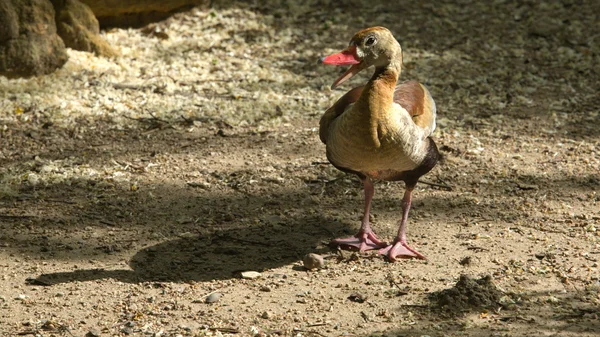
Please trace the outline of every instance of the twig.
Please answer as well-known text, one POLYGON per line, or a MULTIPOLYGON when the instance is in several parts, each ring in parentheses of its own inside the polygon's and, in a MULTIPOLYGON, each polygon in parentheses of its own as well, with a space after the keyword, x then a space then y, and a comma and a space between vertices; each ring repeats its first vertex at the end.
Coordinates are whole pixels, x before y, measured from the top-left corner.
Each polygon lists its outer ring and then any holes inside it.
POLYGON ((112 83, 112 86, 116 89, 124 89, 139 90, 143 90, 148 89, 153 85, 139 85, 127 83, 112 83))
POLYGON ((48 199, 41 199, 47 202, 63 203, 68 204, 76 204, 76 202, 69 200, 63 200, 50 198, 48 199))
MULTIPOLYGON (((99 219, 99 223, 112 227, 116 227, 118 225, 113 222, 109 222, 111 221, 101 219, 100 221, 99 219)), ((123 240, 126 241, 136 241, 134 240, 123 240)))
POLYGON ((466 248, 469 250, 482 251, 488 251, 490 250, 482 247, 474 246, 470 246, 466 248))
POLYGON ((440 184, 426 181, 419 180, 418 182, 424 184, 436 187, 442 188, 448 191, 453 191, 453 187, 449 185, 444 184, 440 184))
POLYGON ((234 328, 228 328, 212 327, 207 328, 212 331, 215 331, 228 333, 232 333, 236 334, 239 333, 239 330, 234 328))
POLYGON ((29 218, 33 218, 33 216, 27 215, 6 215, 0 214, 0 219, 20 219, 29 218))
POLYGON ((400 306, 404 307, 421 308, 429 308, 429 305, 419 304, 401 304, 400 306))
POLYGON ((216 290, 201 296, 201 298, 205 298, 221 290, 223 288, 220 288, 216 290))
POLYGON ((198 121, 204 123, 214 120, 213 118, 209 117, 197 117, 189 118, 182 115, 179 116, 184 120, 185 123, 191 124, 196 121, 198 121))
POLYGON ((122 117, 142 123, 146 123, 150 124, 149 128, 143 133, 148 133, 153 132, 159 129, 169 128, 176 129, 172 124, 172 123, 166 120, 162 119, 158 117, 153 113, 149 113, 151 117, 142 117, 136 118, 125 115, 122 117))
POLYGON ((141 122, 155 122, 157 121, 165 124, 169 124, 169 122, 158 117, 152 112, 150 112, 150 118, 146 117, 142 117, 136 118, 125 115, 123 115, 125 118, 136 121, 141 122))
POLYGON ((315 324, 311 324, 307 325, 307 327, 311 327, 324 326, 330 324, 328 323, 313 323, 315 324))
POLYGON ((325 181, 325 184, 331 184, 336 182, 340 180, 346 178, 343 176, 341 177, 340 177, 332 179, 325 181))
POLYGON ((323 334, 316 331, 308 330, 304 330, 295 328, 294 327, 293 332, 302 332, 307 333, 314 334, 325 337, 326 335, 323 334))

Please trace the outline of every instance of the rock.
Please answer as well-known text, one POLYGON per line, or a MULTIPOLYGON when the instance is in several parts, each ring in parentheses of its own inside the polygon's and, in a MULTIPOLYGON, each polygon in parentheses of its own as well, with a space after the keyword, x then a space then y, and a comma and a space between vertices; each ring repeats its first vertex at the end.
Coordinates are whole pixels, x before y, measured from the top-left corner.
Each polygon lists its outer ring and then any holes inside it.
POLYGON ((51 73, 63 65, 68 59, 64 43, 57 33, 55 22, 55 13, 50 0, 33 0, 29 1, 7 0, 0 2, 0 75, 12 78, 17 77, 26 77, 51 73))
POLYGON ((93 52, 98 56, 113 57, 119 55, 100 35, 99 23, 91 9, 86 5, 76 0, 51 0, 54 6, 56 13, 56 19, 57 31, 67 47, 73 49, 82 51, 93 52))
POLYGON ((305 268, 310 270, 315 269, 320 269, 324 267, 324 260, 322 256, 314 253, 308 253, 303 259, 303 263, 305 268))
POLYGON ((222 296, 222 294, 217 292, 217 293, 210 294, 210 295, 206 297, 205 302, 206 303, 215 303, 219 301, 222 296))
POLYGON ((471 265, 472 261, 472 257, 470 256, 465 256, 459 263, 460 265, 467 266, 471 265))
POLYGON ((350 300, 357 303, 363 303, 367 300, 367 296, 365 296, 359 293, 354 293, 348 296, 349 301, 350 300))
POLYGON ((91 329, 86 333, 85 337, 100 337, 101 335, 101 334, 98 330, 92 329, 91 329))
POLYGON ((140 27, 152 22, 163 20, 174 13, 189 9, 196 6, 204 8, 208 8, 211 0, 80 0, 92 10, 102 27, 140 27))
POLYGON ((255 279, 261 277, 261 273, 254 271, 246 271, 241 273, 241 277, 244 279, 255 279))
POLYGON ((545 16, 540 17, 531 19, 529 25, 529 34, 536 36, 547 38, 553 36, 562 29, 562 22, 558 19, 545 16))
POLYGON ((127 327, 127 326, 122 328, 121 327, 120 332, 126 335, 131 335, 133 333, 133 329, 131 327, 127 327))

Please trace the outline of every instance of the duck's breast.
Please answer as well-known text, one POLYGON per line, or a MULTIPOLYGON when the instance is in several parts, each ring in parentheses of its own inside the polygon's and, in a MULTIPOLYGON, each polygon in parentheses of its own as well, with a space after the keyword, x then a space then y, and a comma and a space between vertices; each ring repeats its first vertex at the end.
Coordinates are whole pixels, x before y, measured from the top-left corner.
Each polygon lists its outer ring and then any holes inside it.
POLYGON ((404 171, 414 169, 424 159, 423 140, 427 137, 424 130, 416 126, 408 112, 401 105, 394 103, 389 111, 377 120, 361 119, 359 113, 352 113, 353 105, 349 106, 345 113, 338 117, 330 126, 327 144, 327 156, 334 165, 361 172, 368 172, 384 170, 404 171))

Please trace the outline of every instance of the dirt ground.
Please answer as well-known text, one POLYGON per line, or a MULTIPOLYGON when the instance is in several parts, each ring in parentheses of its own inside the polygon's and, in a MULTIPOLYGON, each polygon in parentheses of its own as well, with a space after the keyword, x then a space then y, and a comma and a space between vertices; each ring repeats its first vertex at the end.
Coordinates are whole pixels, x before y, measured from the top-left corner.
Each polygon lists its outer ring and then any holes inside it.
MULTIPOLYGON (((600 109, 600 36, 599 5, 593 1, 464 1, 418 2, 355 1, 343 6, 327 1, 214 2, 210 9, 185 12, 145 30, 112 29, 103 34, 123 55, 111 60, 69 50, 71 60, 58 73, 36 79, 0 80, 0 336, 375 336, 598 336, 600 332, 600 109), (369 79, 368 72, 333 91, 328 88, 342 69, 316 64, 318 57, 344 48, 356 30, 380 24, 393 30, 403 45, 405 62, 402 79, 415 79, 427 84, 438 106, 438 127, 434 137, 446 160, 423 178, 414 194, 407 240, 429 259, 389 262, 375 253, 337 252, 326 245, 332 238, 356 233, 364 204, 360 180, 340 172, 327 163, 317 132, 319 116, 346 90, 369 79), (301 261, 308 252, 325 256, 325 268, 306 271, 301 261)), ((399 183, 376 182, 372 224, 379 235, 390 240, 397 230, 403 186, 399 183)))

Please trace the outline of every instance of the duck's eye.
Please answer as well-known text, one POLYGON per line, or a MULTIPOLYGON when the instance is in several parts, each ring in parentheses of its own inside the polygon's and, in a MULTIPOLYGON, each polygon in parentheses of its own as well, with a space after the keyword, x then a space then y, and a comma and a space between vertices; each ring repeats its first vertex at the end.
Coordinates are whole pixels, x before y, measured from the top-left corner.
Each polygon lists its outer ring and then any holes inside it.
POLYGON ((365 45, 366 46, 372 46, 376 41, 375 37, 370 37, 366 40, 365 45))

